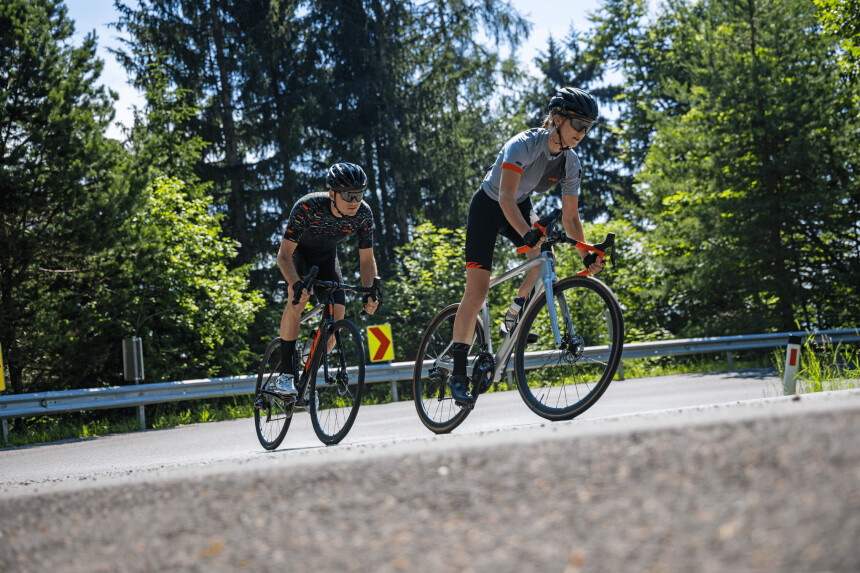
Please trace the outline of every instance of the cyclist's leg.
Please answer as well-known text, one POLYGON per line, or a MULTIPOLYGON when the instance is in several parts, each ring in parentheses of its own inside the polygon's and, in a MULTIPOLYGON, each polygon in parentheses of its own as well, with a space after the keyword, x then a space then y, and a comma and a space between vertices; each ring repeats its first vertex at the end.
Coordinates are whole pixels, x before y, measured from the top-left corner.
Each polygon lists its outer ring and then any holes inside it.
MULTIPOLYGON (((493 253, 499 231, 507 222, 499 204, 479 189, 472 198, 467 222, 465 254, 466 260, 466 285, 463 297, 457 312, 453 328, 453 342, 463 344, 471 344, 478 313, 488 293, 493 253)), ((464 374, 455 365, 454 374, 464 374)))
MULTIPOLYGON (((300 330, 300 321, 303 305, 292 304, 294 294, 292 285, 288 285, 288 295, 284 311, 281 318, 279 333, 281 341, 281 349, 282 361, 281 372, 296 377, 297 373, 295 355, 296 343, 300 330)), ((306 259, 300 248, 296 248, 292 257, 292 261, 299 276, 305 276, 308 268, 306 259)))

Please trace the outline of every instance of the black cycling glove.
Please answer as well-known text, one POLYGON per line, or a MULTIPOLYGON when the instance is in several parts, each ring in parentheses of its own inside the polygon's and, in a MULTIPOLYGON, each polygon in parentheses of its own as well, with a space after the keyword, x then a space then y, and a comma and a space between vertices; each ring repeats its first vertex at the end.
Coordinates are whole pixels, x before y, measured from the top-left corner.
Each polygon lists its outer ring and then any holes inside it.
POLYGON ((304 285, 303 281, 299 280, 292 284, 292 287, 294 295, 293 304, 297 306, 300 302, 300 298, 302 293, 305 289, 305 285, 304 285))
POLYGON ((523 241, 525 245, 531 248, 535 247, 544 235, 542 230, 537 228, 531 228, 523 237, 523 241))

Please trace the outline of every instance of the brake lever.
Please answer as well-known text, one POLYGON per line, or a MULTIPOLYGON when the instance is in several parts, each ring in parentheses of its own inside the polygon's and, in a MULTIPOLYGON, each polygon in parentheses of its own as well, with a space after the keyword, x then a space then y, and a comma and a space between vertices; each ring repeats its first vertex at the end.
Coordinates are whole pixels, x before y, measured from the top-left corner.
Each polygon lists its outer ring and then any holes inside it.
MULTIPOLYGON (((555 223, 561 215, 562 211, 561 209, 555 209, 555 210, 541 218, 533 224, 533 228, 540 229, 544 237, 550 238, 555 232, 553 229, 555 223)), ((525 253, 533 248, 526 245, 517 248, 516 251, 519 254, 525 253)))

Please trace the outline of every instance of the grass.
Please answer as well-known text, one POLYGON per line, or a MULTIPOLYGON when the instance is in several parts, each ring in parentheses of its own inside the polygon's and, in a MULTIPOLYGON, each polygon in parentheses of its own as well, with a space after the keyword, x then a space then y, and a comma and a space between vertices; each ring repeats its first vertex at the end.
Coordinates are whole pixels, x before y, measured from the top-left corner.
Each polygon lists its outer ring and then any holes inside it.
MULTIPOLYGON (((6 446, 19 446, 135 431, 139 429, 137 408, 112 411, 108 413, 85 412, 60 416, 10 420, 9 442, 6 446)), ((801 365, 797 377, 797 393, 816 392, 860 387, 860 349, 816 342, 810 338, 804 346, 801 355, 801 365)), ((735 353, 731 369, 725 355, 710 355, 644 358, 623 362, 625 379, 768 367, 775 367, 783 379, 785 351, 735 353)), ((252 396, 236 396, 214 400, 168 403, 144 407, 148 427, 153 429, 250 417, 254 416, 252 396)), ((369 385, 363 404, 390 402, 390 384, 375 384, 369 385)), ((411 381, 402 381, 397 383, 400 400, 411 400, 411 381)), ((503 382, 490 391, 515 389, 503 382)))
MULTIPOLYGON (((860 347, 842 344, 834 344, 826 338, 820 342, 815 341, 814 336, 809 336, 801 347, 800 360, 795 380, 797 394, 860 388, 860 347)), ((785 365, 785 351, 774 351, 774 357, 781 379, 784 379, 785 365)))
MULTIPOLYGON (((86 412, 26 419, 9 419, 9 434, 7 446, 12 447, 74 439, 81 439, 140 430, 137 408, 125 408, 106 412, 86 412)), ((145 416, 148 428, 158 429, 198 423, 220 421, 253 416, 253 398, 248 395, 211 400, 168 403, 154 405, 145 407, 145 416)))

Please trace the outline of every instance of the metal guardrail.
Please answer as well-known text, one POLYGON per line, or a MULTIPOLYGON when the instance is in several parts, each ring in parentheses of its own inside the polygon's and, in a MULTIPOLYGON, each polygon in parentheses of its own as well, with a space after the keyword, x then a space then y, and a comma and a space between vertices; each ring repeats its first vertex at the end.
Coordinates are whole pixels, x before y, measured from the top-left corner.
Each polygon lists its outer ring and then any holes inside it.
MULTIPOLYGON (((0 417, 2 421, 4 442, 8 437, 8 418, 27 417, 87 410, 132 407, 165 402, 233 396, 254 393, 256 375, 230 377, 111 387, 0 396, 0 417)), ((812 336, 817 343, 824 339, 837 343, 860 342, 860 329, 821 330, 814 333, 792 332, 705 338, 681 339, 625 344, 622 359, 720 352, 728 352, 786 346, 789 335, 800 336, 805 340, 812 336)), ((366 366, 365 380, 368 384, 412 380, 414 361, 366 366)), ((585 355, 594 358, 606 357, 608 348, 604 347, 586 347, 585 355)), ((526 368, 539 366, 543 352, 527 353, 526 368)), ((619 377, 623 379, 622 368, 619 377)))

